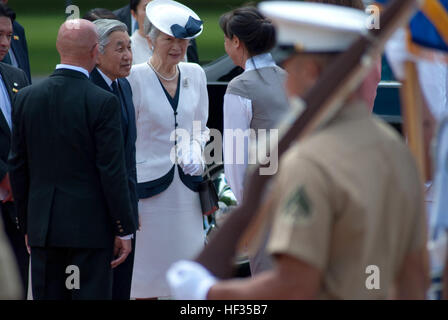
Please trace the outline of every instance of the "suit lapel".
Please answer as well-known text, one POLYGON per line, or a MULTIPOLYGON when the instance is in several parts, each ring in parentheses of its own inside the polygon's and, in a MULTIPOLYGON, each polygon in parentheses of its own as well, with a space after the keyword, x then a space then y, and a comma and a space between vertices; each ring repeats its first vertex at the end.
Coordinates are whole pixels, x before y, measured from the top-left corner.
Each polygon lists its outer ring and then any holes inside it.
MULTIPOLYGON (((124 104, 124 110, 126 113, 128 121, 128 127, 126 131, 125 129, 126 135, 124 141, 125 145, 128 145, 130 136, 130 128, 129 124, 131 120, 131 115, 133 120, 135 116, 130 110, 132 105, 132 97, 126 89, 126 80, 122 79, 118 79, 120 89, 124 104)), ((106 82, 103 77, 95 67, 90 74, 90 79, 97 85, 109 92, 111 92, 110 88, 106 82)), ((123 108, 120 108, 122 112, 123 112, 123 108)), ((121 100, 120 103, 121 105, 121 100)), ((122 116, 123 119, 123 115, 122 116)))

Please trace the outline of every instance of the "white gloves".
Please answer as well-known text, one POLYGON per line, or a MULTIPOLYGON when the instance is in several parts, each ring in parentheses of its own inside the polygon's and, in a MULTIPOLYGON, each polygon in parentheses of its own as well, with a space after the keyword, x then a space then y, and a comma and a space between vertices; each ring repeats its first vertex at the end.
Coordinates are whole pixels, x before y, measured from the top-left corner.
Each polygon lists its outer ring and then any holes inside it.
POLYGON ((178 300, 206 300, 208 292, 213 285, 217 282, 217 279, 206 269, 200 264, 192 261, 182 260, 175 263, 168 269, 166 277, 173 297, 178 300))
POLYGON ((179 162, 179 164, 183 170, 185 174, 195 176, 202 175, 204 171, 204 161, 202 156, 202 152, 200 144, 197 141, 193 140, 187 148, 183 148, 182 152, 182 156, 179 162))

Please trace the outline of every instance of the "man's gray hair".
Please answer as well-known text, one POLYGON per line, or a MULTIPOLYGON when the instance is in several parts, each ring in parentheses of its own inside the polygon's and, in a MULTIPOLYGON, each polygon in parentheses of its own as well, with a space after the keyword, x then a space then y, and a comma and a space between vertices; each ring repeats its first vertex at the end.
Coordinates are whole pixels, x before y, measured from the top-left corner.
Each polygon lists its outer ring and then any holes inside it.
POLYGON ((123 23, 117 20, 109 19, 99 19, 92 22, 96 25, 97 31, 99 38, 99 51, 102 55, 103 54, 105 48, 109 42, 109 35, 116 31, 121 31, 126 32, 128 31, 127 26, 123 23))
POLYGON ((155 42, 158 36, 160 35, 161 31, 152 24, 146 16, 145 15, 143 30, 144 34, 149 37, 153 45, 154 45, 155 42))

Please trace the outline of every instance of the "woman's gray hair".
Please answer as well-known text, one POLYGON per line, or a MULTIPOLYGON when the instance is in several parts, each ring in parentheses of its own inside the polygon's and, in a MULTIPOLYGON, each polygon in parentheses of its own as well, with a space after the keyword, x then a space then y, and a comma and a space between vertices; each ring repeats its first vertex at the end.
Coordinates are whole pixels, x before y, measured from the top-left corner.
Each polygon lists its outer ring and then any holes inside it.
POLYGON ((158 36, 160 35, 161 31, 154 26, 145 15, 143 30, 144 34, 149 37, 153 45, 154 45, 155 42, 158 36))
POLYGON ((117 20, 109 19, 99 19, 92 22, 96 25, 97 31, 99 38, 99 51, 102 55, 103 54, 105 48, 109 42, 109 38, 110 34, 116 31, 122 31, 127 33, 128 30, 126 25, 123 23, 117 20))

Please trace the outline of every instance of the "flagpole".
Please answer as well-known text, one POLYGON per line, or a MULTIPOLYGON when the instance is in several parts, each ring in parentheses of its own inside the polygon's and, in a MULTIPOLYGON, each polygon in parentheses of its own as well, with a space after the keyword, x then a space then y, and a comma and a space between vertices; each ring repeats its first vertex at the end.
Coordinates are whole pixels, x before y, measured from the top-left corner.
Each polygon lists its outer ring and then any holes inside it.
POLYGON ((408 145, 416 161, 422 180, 426 182, 429 177, 429 173, 427 169, 423 129, 423 99, 422 92, 420 88, 417 70, 415 62, 411 61, 405 61, 405 77, 402 83, 402 87, 400 93, 402 102, 401 107, 403 119, 403 127, 405 136, 407 139, 408 145))

